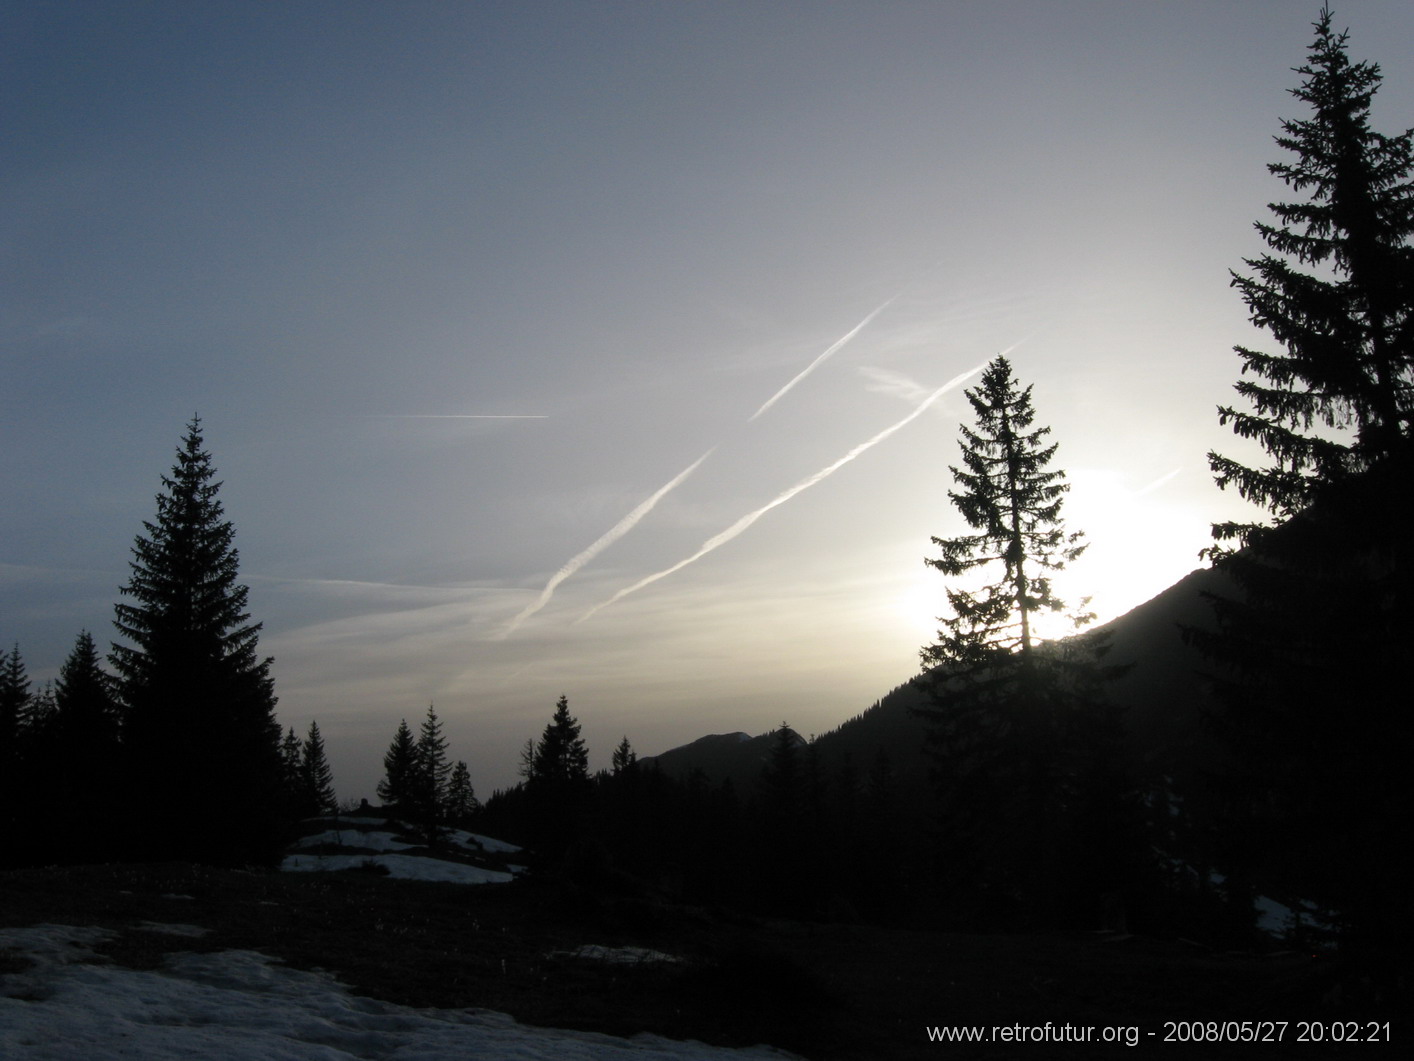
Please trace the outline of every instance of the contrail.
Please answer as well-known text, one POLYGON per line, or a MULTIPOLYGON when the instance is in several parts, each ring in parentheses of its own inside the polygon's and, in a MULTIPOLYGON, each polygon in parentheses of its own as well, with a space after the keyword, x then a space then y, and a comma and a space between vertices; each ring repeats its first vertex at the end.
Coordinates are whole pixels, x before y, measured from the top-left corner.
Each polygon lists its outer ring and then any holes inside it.
POLYGON ((605 549, 621 538, 649 513, 664 496, 680 484, 716 450, 714 446, 630 512, 606 533, 584 550, 565 563, 549 580, 537 599, 514 617, 498 639, 503 639, 515 631, 519 625, 547 604, 557 587, 605 549))
POLYGON ((1136 498, 1143 496, 1155 490, 1164 485, 1181 473, 1182 467, 1178 467, 1151 482, 1131 495, 1136 498))
POLYGON ((370 414, 370 418, 436 419, 541 419, 548 418, 548 414, 370 414))
POLYGON ((881 313, 896 301, 903 294, 902 289, 870 313, 853 328, 818 356, 813 361, 773 395, 749 418, 747 422, 752 422, 763 414, 818 366, 848 343, 856 336, 881 313))
POLYGON ((934 391, 907 416, 854 448, 838 460, 794 485, 760 508, 745 515, 728 528, 706 541, 694 554, 670 567, 648 576, 621 590, 606 601, 596 606, 575 621, 577 623, 585 621, 604 608, 645 587, 682 569, 740 535, 766 513, 828 477, 843 466, 892 435, 921 415, 939 398, 985 367, 980 365, 956 376, 934 391))

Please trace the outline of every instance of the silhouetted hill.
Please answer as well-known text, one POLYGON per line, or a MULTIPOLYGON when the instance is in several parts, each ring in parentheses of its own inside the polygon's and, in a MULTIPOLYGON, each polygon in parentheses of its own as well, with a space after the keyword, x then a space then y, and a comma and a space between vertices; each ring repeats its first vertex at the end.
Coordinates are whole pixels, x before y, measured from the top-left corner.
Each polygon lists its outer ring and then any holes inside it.
POLYGON ((716 785, 729 780, 741 795, 747 795, 752 791, 770 754, 772 731, 754 737, 742 731, 728 734, 710 735, 655 756, 643 758, 640 762, 648 766, 654 766, 673 776, 685 778, 698 770, 716 785))
POLYGON ((1204 675, 1211 666, 1198 649, 1184 642, 1182 627, 1210 630, 1215 628, 1213 611, 1204 593, 1232 593, 1227 577, 1211 569, 1197 569, 1149 601, 1096 629, 1109 637, 1110 650, 1105 662, 1131 668, 1112 684, 1112 699, 1127 708, 1125 720, 1138 765, 1147 774, 1179 774, 1202 768, 1208 760, 1204 744, 1203 717, 1213 703, 1204 675))
MULTIPOLYGON (((1130 667, 1111 687, 1114 701, 1126 707, 1126 723, 1136 766, 1146 776, 1185 774, 1205 764, 1202 718, 1211 701, 1203 679, 1205 659, 1183 639, 1182 627, 1211 628, 1213 612, 1202 594, 1223 591, 1226 579, 1210 569, 1197 569, 1150 600, 1086 634, 1107 634, 1110 647, 1105 663, 1130 667)), ((817 738, 816 749, 826 771, 837 772, 847 764, 859 777, 867 774, 883 754, 894 783, 903 794, 926 782, 925 724, 912 710, 928 702, 928 694, 908 681, 889 692, 871 707, 817 738)), ((756 785, 770 748, 770 732, 757 737, 738 733, 708 736, 645 760, 681 778, 698 769, 716 784, 729 779, 744 796, 756 785)))

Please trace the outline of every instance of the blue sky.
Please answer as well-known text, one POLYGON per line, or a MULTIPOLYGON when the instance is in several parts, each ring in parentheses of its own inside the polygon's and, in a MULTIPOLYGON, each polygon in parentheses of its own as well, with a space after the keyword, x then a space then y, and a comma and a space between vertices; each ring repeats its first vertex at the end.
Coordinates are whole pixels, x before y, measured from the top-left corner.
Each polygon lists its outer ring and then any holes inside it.
MULTIPOLYGON (((1110 618, 1194 568, 1210 522, 1241 510, 1211 485, 1205 452, 1244 453, 1215 421, 1238 370, 1234 343, 1260 345, 1226 272, 1263 249, 1251 226, 1285 190, 1268 172, 1280 117, 1303 117, 1290 90, 1319 5, 1310 2, 883 3, 4 3, 0 38, 1 441, 6 503, 0 515, 0 639, 18 642, 35 677, 50 677, 83 627, 105 644, 129 552, 189 416, 202 415, 287 725, 319 720, 343 797, 371 796, 393 728, 435 704, 481 795, 512 780, 517 751, 567 693, 600 766, 624 733, 646 754, 714 731, 829 730, 911 675, 943 600, 942 577, 924 568, 930 538, 963 532, 946 496, 966 403, 959 386, 917 409, 949 381, 1007 349, 1074 483, 1066 514, 1094 543, 1065 586, 1110 618), (721 546, 595 611, 716 540, 721 546)), ((1414 9, 1404 2, 1354 0, 1335 6, 1355 56, 1385 64, 1375 123, 1389 133, 1414 123, 1414 9)))

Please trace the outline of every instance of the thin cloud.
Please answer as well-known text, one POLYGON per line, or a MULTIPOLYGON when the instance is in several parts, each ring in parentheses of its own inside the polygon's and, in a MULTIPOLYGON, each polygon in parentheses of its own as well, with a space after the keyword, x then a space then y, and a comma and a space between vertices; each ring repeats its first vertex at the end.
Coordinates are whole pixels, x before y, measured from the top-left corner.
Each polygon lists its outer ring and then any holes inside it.
POLYGON ((817 367, 852 340, 880 314, 891 305, 903 294, 902 290, 891 297, 866 316, 857 325, 819 355, 806 367, 774 394, 749 418, 748 422, 754 421, 767 411, 800 382, 813 372, 817 367))
POLYGON ((869 392, 883 394, 910 402, 917 402, 928 396, 928 389, 905 375, 886 369, 869 366, 861 366, 858 371, 871 381, 866 387, 869 392))
POLYGON ((652 510, 661 499, 691 475, 715 450, 714 446, 649 497, 637 506, 606 533, 588 547, 565 563, 551 578, 541 592, 539 597, 513 618, 500 637, 505 638, 548 603, 557 587, 600 553, 625 535, 652 510))
POLYGON ((948 392, 982 369, 982 364, 956 376, 934 391, 907 416, 852 449, 836 461, 794 485, 760 508, 745 515, 728 528, 708 540, 692 555, 668 568, 644 578, 618 592, 580 617, 575 623, 583 622, 610 605, 639 590, 678 571, 739 536, 770 510, 790 500, 805 490, 817 484, 874 446, 882 442, 924 413, 931 405, 948 392))
POLYGON ((1148 494, 1156 490, 1169 482, 1181 473, 1182 466, 1173 469, 1134 492, 1133 496, 1137 498, 1148 494))

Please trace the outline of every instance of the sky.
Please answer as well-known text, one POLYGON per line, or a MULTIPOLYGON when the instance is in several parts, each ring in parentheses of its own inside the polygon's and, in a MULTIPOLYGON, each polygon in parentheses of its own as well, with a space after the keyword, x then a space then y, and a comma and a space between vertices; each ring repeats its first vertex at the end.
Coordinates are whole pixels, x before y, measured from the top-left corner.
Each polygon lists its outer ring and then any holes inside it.
MULTIPOLYGON (((1211 484, 1206 452, 1255 457, 1216 422, 1241 366, 1233 345, 1271 346, 1250 324, 1228 274, 1265 249, 1252 227, 1287 190, 1268 172, 1280 119, 1306 117, 1292 96, 1319 5, 1313 2, 648 2, 2 2, 0 10, 0 449, 0 644, 18 643, 33 679, 51 678, 83 628, 106 647, 131 551, 190 418, 199 413, 287 726, 319 721, 341 798, 372 797, 394 729, 435 707, 480 796, 513 783, 518 754, 566 694, 599 769, 623 735, 649 755, 713 732, 832 729, 914 675, 946 600, 930 539, 968 531, 947 498, 968 388, 991 357, 1006 351, 1072 484, 1064 516, 1092 545, 1057 585, 1107 620, 1148 599, 1198 565, 1212 522, 1249 512, 1211 484)), ((1414 124, 1414 6, 1400 0, 1345 0, 1334 8, 1355 57, 1385 64, 1373 124, 1389 134, 1414 124)))

